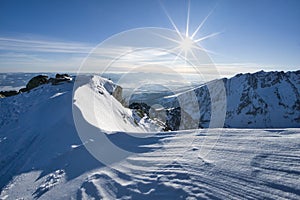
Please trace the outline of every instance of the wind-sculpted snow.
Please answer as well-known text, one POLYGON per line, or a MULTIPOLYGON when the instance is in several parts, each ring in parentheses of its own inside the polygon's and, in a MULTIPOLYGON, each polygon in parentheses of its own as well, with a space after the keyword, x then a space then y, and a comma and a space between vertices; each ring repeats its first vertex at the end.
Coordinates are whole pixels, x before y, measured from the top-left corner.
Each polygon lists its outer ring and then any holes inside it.
MULTIPOLYGON (((77 95, 85 95, 94 94, 99 104, 95 114, 100 115, 98 119, 104 120, 108 123, 110 118, 104 118, 111 107, 117 113, 121 111, 126 114, 127 123, 102 127, 87 112, 89 99, 80 101, 72 98, 73 83, 64 83, 60 85, 43 85, 29 92, 12 97, 1 99, 0 160, 0 199, 300 199, 300 129, 209 129, 169 132, 147 133, 145 126, 135 124, 129 110, 124 108, 111 96, 107 90, 99 87, 106 80, 97 77, 83 82, 77 95), (96 143, 92 135, 83 142, 77 133, 72 114, 72 105, 80 117, 84 119, 83 124, 103 135, 117 147, 132 153, 109 166, 93 157, 87 149, 88 145, 96 143), (136 133, 128 132, 127 129, 135 130, 136 133), (112 107, 106 106, 113 103, 112 107)), ((115 114, 113 120, 124 120, 124 115, 115 114)), ((112 156, 108 151, 108 156, 112 156)))
POLYGON ((160 133, 154 136, 137 140, 132 137, 128 137, 126 133, 117 133, 107 136, 113 140, 123 138, 114 142, 126 149, 140 152, 134 156, 129 157, 109 168, 95 161, 91 162, 92 158, 85 158, 89 155, 82 146, 63 152, 43 168, 20 172, 3 189, 1 196, 10 199, 14 199, 18 197, 48 199, 62 199, 66 198, 83 199, 195 199, 222 199, 226 198, 247 199, 260 199, 267 198, 276 199, 280 198, 287 199, 300 199, 300 167, 299 163, 300 157, 300 131, 296 129, 274 130, 258 130, 216 129, 208 134, 205 130, 197 131, 167 132, 160 133), (218 136, 220 131, 222 134, 215 146, 211 148, 218 136), (51 165, 53 170, 44 173, 51 165))

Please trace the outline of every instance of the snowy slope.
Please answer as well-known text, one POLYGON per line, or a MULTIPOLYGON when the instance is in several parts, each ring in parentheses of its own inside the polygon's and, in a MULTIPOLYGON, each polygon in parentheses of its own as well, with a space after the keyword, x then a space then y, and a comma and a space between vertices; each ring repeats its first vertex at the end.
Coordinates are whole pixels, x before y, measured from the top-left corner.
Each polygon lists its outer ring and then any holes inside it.
POLYGON ((0 141, 0 199, 157 199, 222 199, 226 198, 237 199, 245 198, 300 199, 300 129, 267 130, 215 129, 172 132, 164 132, 149 134, 144 132, 150 130, 143 126, 136 124, 130 110, 124 108, 110 94, 113 84, 107 80, 95 76, 80 79, 82 82, 75 92, 75 102, 72 97, 73 82, 54 86, 50 85, 43 85, 29 92, 8 98, 0 99, 1 118, 0 141), (91 140, 81 141, 77 133, 73 118, 72 111, 74 107, 78 109, 88 124, 99 129, 99 133, 103 133, 118 147, 134 153, 108 167, 91 155, 84 146, 94 142, 91 140), (128 130, 138 132, 146 137, 134 137, 132 133, 123 132, 128 130), (94 108, 95 116, 89 112, 94 108), (113 117, 106 113, 114 112, 113 117))
MULTIPOLYGON (((73 83, 65 83, 60 85, 56 85, 46 84, 32 90, 28 93, 23 93, 16 96, 0 99, 0 123, 1 127, 0 134, 0 175, 1 179, 0 184, 1 189, 16 173, 40 169, 47 165, 55 159, 61 159, 65 162, 62 157, 72 153, 74 148, 78 145, 83 149, 82 143, 77 134, 72 114, 72 95, 73 83)), ((82 87, 86 92, 78 94, 91 95, 97 95, 97 103, 96 112, 99 112, 98 120, 105 120, 108 125, 100 127, 108 132, 114 130, 126 130, 144 132, 148 128, 146 123, 139 126, 134 123, 134 119, 130 110, 122 107, 120 103, 109 94, 112 86, 108 80, 97 77, 86 77, 89 81, 82 87), (94 88, 96 81, 102 81, 104 88, 94 88), (111 115, 111 106, 114 107, 115 114, 111 115), (104 94, 98 93, 100 89, 104 94)), ((85 107, 80 107, 82 113, 88 113, 90 102, 77 101, 74 105, 85 105, 85 107)), ((47 166, 47 170, 52 169, 52 166, 47 166)), ((86 157, 92 158, 91 154, 86 157)), ((98 163, 94 158, 93 162, 98 163)), ((59 167, 62 163, 59 162, 59 167)), ((74 154, 75 157, 79 156, 74 154)))
POLYGON ((99 128, 103 131, 107 132, 118 131, 139 132, 156 131, 160 131, 162 128, 149 118, 140 118, 136 113, 129 109, 124 107, 115 97, 116 96, 120 99, 121 94, 116 94, 114 92, 118 86, 110 80, 103 78, 99 76, 80 76, 76 78, 76 83, 73 89, 74 91, 74 106, 79 109, 86 121, 92 125, 99 128))
POLYGON ((144 132, 145 130, 135 124, 134 121, 131 110, 125 108, 109 93, 112 93, 114 89, 115 85, 110 81, 97 76, 92 77, 86 76, 77 78, 77 81, 83 82, 81 86, 75 91, 74 98, 74 103, 76 107, 81 110, 84 117, 89 123, 106 131, 129 131, 144 132))

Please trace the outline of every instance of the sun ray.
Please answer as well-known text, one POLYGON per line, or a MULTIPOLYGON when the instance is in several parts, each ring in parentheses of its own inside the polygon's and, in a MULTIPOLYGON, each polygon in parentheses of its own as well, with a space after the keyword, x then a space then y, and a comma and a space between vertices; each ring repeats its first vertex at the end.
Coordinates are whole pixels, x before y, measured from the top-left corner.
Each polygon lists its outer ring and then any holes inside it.
POLYGON ((217 33, 213 33, 198 39, 194 40, 194 42, 198 43, 199 42, 209 38, 213 37, 222 33, 223 32, 215 32, 217 33))
POLYGON ((182 35, 178 29, 176 25, 168 13, 166 9, 162 3, 161 1, 160 3, 161 5, 163 10, 164 10, 165 13, 173 27, 177 33, 181 38, 182 39, 183 39, 182 35))
POLYGON ((196 44, 194 44, 193 47, 193 49, 197 49, 203 51, 205 49, 196 44))
MULTIPOLYGON (((170 38, 172 37, 167 37, 163 35, 156 33, 152 33, 162 38, 166 39, 175 43, 180 44, 180 41, 175 39, 170 38)), ((181 37, 182 39, 182 36, 181 37)))
POLYGON ((189 37, 189 27, 190 13, 190 0, 188 0, 188 6, 187 15, 186 30, 186 37, 189 37))
POLYGON ((216 53, 211 51, 204 48, 198 44, 198 43, 210 38, 211 38, 223 32, 219 32, 213 33, 197 39, 194 39, 194 38, 205 24, 207 20, 214 11, 216 7, 216 5, 203 20, 196 29, 190 37, 190 14, 191 4, 190 0, 187 0, 187 9, 186 24, 186 28, 185 33, 181 33, 177 27, 173 20, 162 3, 160 0, 160 2, 161 6, 170 22, 172 25, 179 38, 174 37, 170 37, 163 35, 157 34, 158 36, 168 40, 175 43, 175 47, 173 47, 169 48, 170 52, 175 52, 176 56, 172 62, 175 62, 179 57, 183 59, 184 59, 185 64, 186 66, 188 59, 188 57, 191 53, 191 56, 195 58, 196 56, 194 51, 192 50, 199 50, 204 52, 208 54, 212 54, 219 55, 216 53))
POLYGON ((175 52, 177 50, 183 51, 181 50, 183 49, 179 47, 181 46, 179 46, 169 49, 170 52, 175 52))
POLYGON ((191 53, 194 59, 196 59, 197 58, 192 49, 191 49, 190 53, 191 53))
POLYGON ((218 53, 214 52, 202 47, 195 47, 195 49, 198 49, 205 52, 206 53, 216 55, 220 55, 218 53))
POLYGON ((221 55, 213 51, 211 51, 203 47, 198 45, 199 44, 194 43, 196 44, 193 44, 193 48, 192 46, 191 50, 195 49, 199 49, 197 50, 203 51, 210 54, 217 55, 221 55))
POLYGON ((214 11, 216 7, 214 7, 210 12, 199 25, 192 35, 191 36, 192 40, 195 36, 203 26, 209 17, 214 11))
POLYGON ((179 53, 177 53, 176 57, 173 59, 172 64, 174 64, 174 63, 180 56, 183 50, 184 49, 180 49, 179 53))

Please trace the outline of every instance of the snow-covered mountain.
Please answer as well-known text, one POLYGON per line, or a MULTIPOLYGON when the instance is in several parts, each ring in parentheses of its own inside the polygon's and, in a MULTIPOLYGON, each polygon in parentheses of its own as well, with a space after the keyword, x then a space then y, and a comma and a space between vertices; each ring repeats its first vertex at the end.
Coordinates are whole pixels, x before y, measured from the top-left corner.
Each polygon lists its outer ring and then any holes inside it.
MULTIPOLYGON (((169 132, 151 132, 161 128, 149 119, 136 116, 133 111, 124 107, 114 96, 119 97, 114 92, 117 86, 109 80, 96 76, 85 76, 79 79, 73 95, 74 81, 64 82, 57 85, 43 84, 27 92, 13 96, 0 99, 0 199, 222 199, 226 198, 239 199, 267 198, 272 199, 300 199, 300 167, 299 163, 300 157, 300 133, 299 129, 246 130, 236 129, 209 129, 169 132), (108 166, 101 160, 96 159, 87 147, 93 146, 98 135, 103 135, 116 146, 131 153, 108 166), (89 137, 83 139, 78 133, 78 125, 74 121, 74 109, 78 117, 83 118, 81 125, 89 130, 96 130, 96 135, 91 135, 88 131, 82 133, 89 137)), ((107 151, 100 141, 99 150, 105 152, 107 157, 115 157, 114 152, 107 151)))
MULTIPOLYGON (((55 158, 56 162, 64 162, 64 155, 60 155, 61 153, 70 154, 79 145, 83 149, 82 143, 78 137, 72 114, 72 94, 74 81, 70 82, 65 82, 58 85, 48 84, 44 84, 29 91, 15 96, 0 99, 0 158, 0 188, 3 188, 13 176, 20 172, 30 171, 39 169, 46 164, 49 168, 53 167, 51 163, 55 158)), ((151 120, 136 116, 129 108, 124 108, 118 100, 112 96, 117 94, 112 94, 118 86, 106 79, 96 76, 82 76, 79 80, 84 82, 80 89, 76 93, 74 105, 79 109, 89 123, 94 123, 91 117, 97 116, 97 122, 96 126, 102 131, 108 132, 117 131, 144 132, 153 131, 162 129, 151 120), (94 104, 91 101, 91 96, 96 98, 94 104), (89 110, 95 104, 94 111, 89 110), (99 113, 95 116, 94 112, 99 113)), ((57 163, 60 167, 62 163, 57 163)))
MULTIPOLYGON (((226 111, 224 127, 245 128, 269 128, 292 127, 300 127, 300 71, 290 72, 267 72, 262 71, 252 74, 239 74, 229 79, 225 78, 220 80, 215 80, 201 86, 188 91, 165 97, 157 101, 164 106, 166 111, 167 121, 169 127, 174 130, 186 129, 179 126, 181 120, 192 121, 195 125, 199 120, 199 127, 210 127, 212 109, 211 98, 211 94, 215 95, 214 99, 215 104, 222 103, 224 107, 220 106, 214 109, 226 111), (219 86, 224 84, 224 96, 221 95, 222 91, 219 86), (194 122, 192 119, 194 115, 199 115, 194 122)), ((193 129, 198 127, 189 126, 193 129)))

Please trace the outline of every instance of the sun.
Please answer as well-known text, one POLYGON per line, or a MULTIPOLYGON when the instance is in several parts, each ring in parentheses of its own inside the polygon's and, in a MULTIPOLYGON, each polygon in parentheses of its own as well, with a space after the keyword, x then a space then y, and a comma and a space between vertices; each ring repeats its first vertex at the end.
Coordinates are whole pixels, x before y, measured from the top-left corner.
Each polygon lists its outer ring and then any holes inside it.
POLYGON ((180 56, 183 56, 185 60, 187 59, 187 55, 190 53, 194 55, 193 50, 199 50, 207 52, 205 53, 210 53, 215 54, 214 52, 204 49, 199 43, 207 39, 215 36, 221 33, 219 32, 213 33, 200 38, 195 39, 195 37, 199 32, 204 25, 209 16, 211 15, 214 10, 214 9, 207 15, 191 35, 189 32, 190 18, 190 1, 188 1, 188 6, 186 22, 186 28, 185 33, 181 33, 174 22, 165 8, 162 3, 161 5, 165 13, 173 27, 179 37, 178 41, 173 39, 174 38, 166 38, 178 44, 176 48, 174 49, 179 49, 179 52, 175 59, 176 59, 180 56))
POLYGON ((194 45, 195 42, 189 37, 186 37, 182 39, 179 45, 180 48, 184 51, 188 51, 192 49, 194 45))

